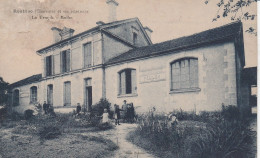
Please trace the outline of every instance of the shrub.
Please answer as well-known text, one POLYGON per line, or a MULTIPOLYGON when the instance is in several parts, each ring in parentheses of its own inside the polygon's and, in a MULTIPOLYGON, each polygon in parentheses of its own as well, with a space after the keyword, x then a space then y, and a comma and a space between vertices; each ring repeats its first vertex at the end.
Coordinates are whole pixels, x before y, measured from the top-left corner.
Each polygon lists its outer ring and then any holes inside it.
POLYGON ((190 157, 211 157, 215 158, 224 157, 228 158, 237 157, 248 157, 251 151, 251 146, 253 138, 253 134, 251 130, 246 126, 244 124, 238 123, 231 124, 228 122, 221 122, 220 124, 216 124, 212 125, 206 131, 206 133, 199 135, 196 137, 190 139, 186 145, 186 147, 190 149, 189 150, 190 157))
POLYGON ((228 121, 236 121, 240 120, 241 116, 240 118, 240 113, 238 107, 236 106, 231 106, 233 105, 226 106, 222 105, 221 115, 228 121))
POLYGON ((248 125, 242 121, 240 121, 236 114, 234 117, 230 112, 237 114, 236 108, 230 106, 220 112, 202 112, 198 115, 181 111, 174 112, 182 121, 180 121, 174 126, 169 125, 166 115, 155 115, 150 112, 147 114, 139 117, 139 126, 132 136, 137 138, 130 138, 131 141, 151 151, 156 153, 162 157, 200 157, 204 158, 211 157, 215 158, 222 157, 248 157, 251 151, 253 136, 254 133, 250 130, 248 125), (163 153, 167 150, 167 154, 163 153))
POLYGON ((24 114, 24 118, 27 120, 31 119, 34 115, 33 116, 34 111, 30 109, 26 110, 25 110, 24 114))
POLYGON ((94 105, 93 104, 92 111, 93 115, 96 115, 101 116, 103 113, 105 108, 106 109, 107 109, 109 114, 111 106, 111 103, 106 99, 101 98, 99 102, 94 105))
POLYGON ((8 114, 7 113, 7 108, 6 107, 2 107, 2 109, 0 106, 0 122, 4 120, 6 117, 7 119, 8 114))
POLYGON ((62 131, 60 127, 58 126, 50 125, 46 125, 48 126, 43 126, 45 127, 40 128, 38 133, 40 137, 40 139, 44 140, 45 139, 52 139, 56 138, 61 135, 61 131, 62 131))

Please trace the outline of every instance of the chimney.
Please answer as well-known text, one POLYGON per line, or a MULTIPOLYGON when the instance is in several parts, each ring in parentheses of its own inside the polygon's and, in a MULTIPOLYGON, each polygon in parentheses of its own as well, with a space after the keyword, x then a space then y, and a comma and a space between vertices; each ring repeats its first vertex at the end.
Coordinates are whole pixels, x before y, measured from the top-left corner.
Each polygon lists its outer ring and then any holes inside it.
POLYGON ((100 21, 96 22, 97 25, 100 26, 106 24, 102 21, 100 21))
POLYGON ((113 22, 117 20, 116 13, 117 6, 120 4, 114 0, 107 0, 107 2, 106 2, 108 5, 109 11, 108 18, 108 22, 113 22))
POLYGON ((144 27, 144 29, 151 40, 151 35, 153 31, 148 27, 146 27, 148 26, 144 27))
POLYGON ((61 40, 60 31, 62 30, 56 27, 52 27, 51 29, 53 33, 53 42, 55 43, 60 41, 61 40))
POLYGON ((62 40, 72 37, 75 30, 74 30, 70 28, 64 27, 60 32, 61 40, 62 40))

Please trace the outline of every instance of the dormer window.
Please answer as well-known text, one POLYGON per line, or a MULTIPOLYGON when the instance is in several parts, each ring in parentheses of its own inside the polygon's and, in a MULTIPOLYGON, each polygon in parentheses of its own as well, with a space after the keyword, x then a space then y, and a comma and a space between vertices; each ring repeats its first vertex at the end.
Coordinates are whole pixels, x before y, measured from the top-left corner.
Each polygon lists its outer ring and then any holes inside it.
POLYGON ((136 27, 132 26, 132 34, 133 44, 136 45, 137 44, 137 40, 139 31, 136 27))
POLYGON ((137 33, 133 32, 133 44, 135 45, 137 42, 137 33))

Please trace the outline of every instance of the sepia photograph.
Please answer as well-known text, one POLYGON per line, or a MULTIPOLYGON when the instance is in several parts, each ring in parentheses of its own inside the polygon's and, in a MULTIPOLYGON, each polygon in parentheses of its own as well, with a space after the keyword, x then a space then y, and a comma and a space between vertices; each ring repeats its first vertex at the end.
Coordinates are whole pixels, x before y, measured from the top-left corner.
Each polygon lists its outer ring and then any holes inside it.
POLYGON ((0 158, 193 158, 257 158, 257 67, 258 63, 257 36, 257 0, 114 0, 0 0, 0 144, 0 158))

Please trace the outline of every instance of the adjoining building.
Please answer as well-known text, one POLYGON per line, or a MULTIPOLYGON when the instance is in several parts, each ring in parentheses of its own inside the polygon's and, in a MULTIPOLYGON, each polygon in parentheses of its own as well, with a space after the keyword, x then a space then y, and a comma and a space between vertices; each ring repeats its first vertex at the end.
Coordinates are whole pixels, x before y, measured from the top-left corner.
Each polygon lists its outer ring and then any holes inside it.
POLYGON ((28 106, 37 102, 42 103, 45 101, 54 106, 55 110, 72 109, 78 102, 90 111, 92 105, 97 102, 102 98, 106 98, 113 104, 123 104, 123 101, 132 102, 138 111, 146 111, 153 106, 160 111, 171 111, 175 109, 179 109, 191 111, 210 111, 219 110, 223 104, 228 105, 235 105, 247 111, 249 107, 249 84, 242 80, 242 74, 245 62, 242 22, 236 22, 216 28, 208 30, 195 34, 155 44, 152 43, 151 38, 152 30, 148 27, 143 27, 138 18, 116 21, 116 8, 119 4, 114 0, 107 0, 110 10, 110 19, 107 24, 101 21, 97 22, 97 26, 73 36, 74 29, 64 27, 63 29, 53 27, 53 44, 37 51, 36 53, 41 56, 42 69, 42 73, 17 82, 10 85, 10 91, 12 96, 11 103, 18 111, 23 111, 28 106))

